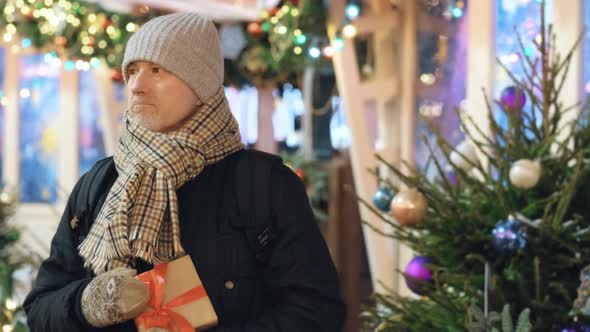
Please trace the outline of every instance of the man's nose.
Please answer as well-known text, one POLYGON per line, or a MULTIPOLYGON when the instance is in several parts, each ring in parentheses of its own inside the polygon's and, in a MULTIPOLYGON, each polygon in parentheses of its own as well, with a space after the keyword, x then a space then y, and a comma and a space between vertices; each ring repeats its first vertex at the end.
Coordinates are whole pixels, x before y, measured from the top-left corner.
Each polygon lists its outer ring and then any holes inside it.
POLYGON ((146 70, 140 69, 130 78, 129 82, 129 86, 130 92, 134 95, 144 94, 149 92, 150 84, 150 79, 149 74, 146 70))

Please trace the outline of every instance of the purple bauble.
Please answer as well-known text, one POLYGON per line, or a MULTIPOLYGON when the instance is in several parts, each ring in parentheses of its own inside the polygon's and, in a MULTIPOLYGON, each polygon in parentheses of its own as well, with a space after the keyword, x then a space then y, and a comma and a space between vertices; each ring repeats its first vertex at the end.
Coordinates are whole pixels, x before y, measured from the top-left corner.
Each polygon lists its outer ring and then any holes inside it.
POLYGON ((519 110, 523 108, 526 102, 526 96, 525 92, 521 89, 515 86, 510 86, 502 90, 500 100, 501 105, 505 108, 509 108, 513 110, 519 110))
POLYGON ((556 331, 563 332, 590 332, 590 327, 587 325, 580 323, 572 323, 567 325, 559 327, 560 328, 556 331))
POLYGON ((450 170, 446 172, 446 176, 448 181, 452 187, 453 187, 457 186, 458 182, 458 180, 456 172, 452 170, 450 170))
POLYGON ((404 272, 405 276, 406 284, 411 290, 417 294, 422 295, 425 293, 428 286, 433 280, 432 275, 432 271, 425 265, 429 263, 429 258, 422 256, 417 256, 410 261, 406 267, 404 272))

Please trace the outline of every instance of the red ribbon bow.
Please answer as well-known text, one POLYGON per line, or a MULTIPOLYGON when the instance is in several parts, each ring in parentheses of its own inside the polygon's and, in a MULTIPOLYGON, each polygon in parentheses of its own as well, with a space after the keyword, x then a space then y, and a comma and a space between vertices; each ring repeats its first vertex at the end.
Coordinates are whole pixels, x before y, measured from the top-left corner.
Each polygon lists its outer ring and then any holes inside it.
POLYGON ((139 315, 135 320, 137 326, 143 325, 147 329, 157 327, 166 329, 170 331, 176 331, 175 326, 179 328, 178 332, 194 332, 195 330, 186 318, 172 310, 172 308, 192 302, 208 296, 202 284, 174 298, 162 306, 164 292, 165 280, 168 264, 164 263, 155 266, 149 273, 145 273, 138 275, 138 279, 142 281, 150 290, 150 299, 149 304, 151 308, 139 315))

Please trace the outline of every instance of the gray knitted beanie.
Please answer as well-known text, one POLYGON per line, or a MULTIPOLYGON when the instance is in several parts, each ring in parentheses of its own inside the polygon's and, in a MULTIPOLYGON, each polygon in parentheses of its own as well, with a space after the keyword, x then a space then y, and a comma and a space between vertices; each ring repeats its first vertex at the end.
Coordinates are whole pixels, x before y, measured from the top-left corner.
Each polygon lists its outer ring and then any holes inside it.
POLYGON ((122 68, 124 79, 127 84, 127 67, 132 61, 143 60, 157 64, 175 75, 189 85, 201 100, 204 101, 215 94, 223 84, 224 72, 224 61, 218 33, 212 21, 198 14, 192 13, 176 13, 155 18, 147 22, 135 33, 131 37, 126 46, 122 68))

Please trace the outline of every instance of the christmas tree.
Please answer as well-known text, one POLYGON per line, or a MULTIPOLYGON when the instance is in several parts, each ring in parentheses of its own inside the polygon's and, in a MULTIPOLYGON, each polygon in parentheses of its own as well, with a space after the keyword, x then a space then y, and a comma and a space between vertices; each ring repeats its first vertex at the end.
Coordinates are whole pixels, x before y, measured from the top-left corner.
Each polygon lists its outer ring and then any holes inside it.
POLYGON ((18 245, 20 234, 19 229, 9 223, 8 219, 14 214, 17 202, 14 194, 5 190, 0 185, 0 326, 3 331, 28 331, 24 319, 24 314, 19 302, 12 298, 13 284, 13 272, 25 264, 38 265, 39 260, 38 255, 33 253, 18 245))
MULTIPOLYGON (((392 291, 375 295, 376 305, 363 312, 367 331, 562 331, 577 323, 576 331, 584 331, 587 291, 580 284, 580 272, 590 261, 590 210, 587 206, 590 195, 590 120, 584 104, 563 105, 559 98, 577 42, 567 54, 558 53, 551 25, 546 26, 542 2, 540 38, 535 41, 537 53, 522 58, 523 78, 509 73, 514 85, 504 89, 498 100, 491 100, 484 92, 488 108, 489 128, 481 128, 469 115, 461 114, 463 131, 467 139, 457 146, 452 146, 439 134, 436 143, 443 152, 443 158, 431 157, 430 164, 437 169, 437 176, 428 179, 423 170, 416 170, 406 163, 409 173, 376 156, 392 176, 387 177, 375 172, 383 186, 376 194, 373 204, 360 200, 389 225, 393 232, 384 233, 368 224, 375 231, 398 240, 411 248, 416 256, 401 273, 410 289, 420 296, 406 297, 392 291), (508 119, 508 125, 502 125, 495 115, 501 111, 508 119), (565 116, 575 111, 576 119, 566 123, 565 116), (517 329, 512 326, 512 317, 518 317, 517 329)), ((520 39, 521 54, 525 54, 523 44, 520 39)), ((435 147, 428 145, 432 153, 435 147)))

